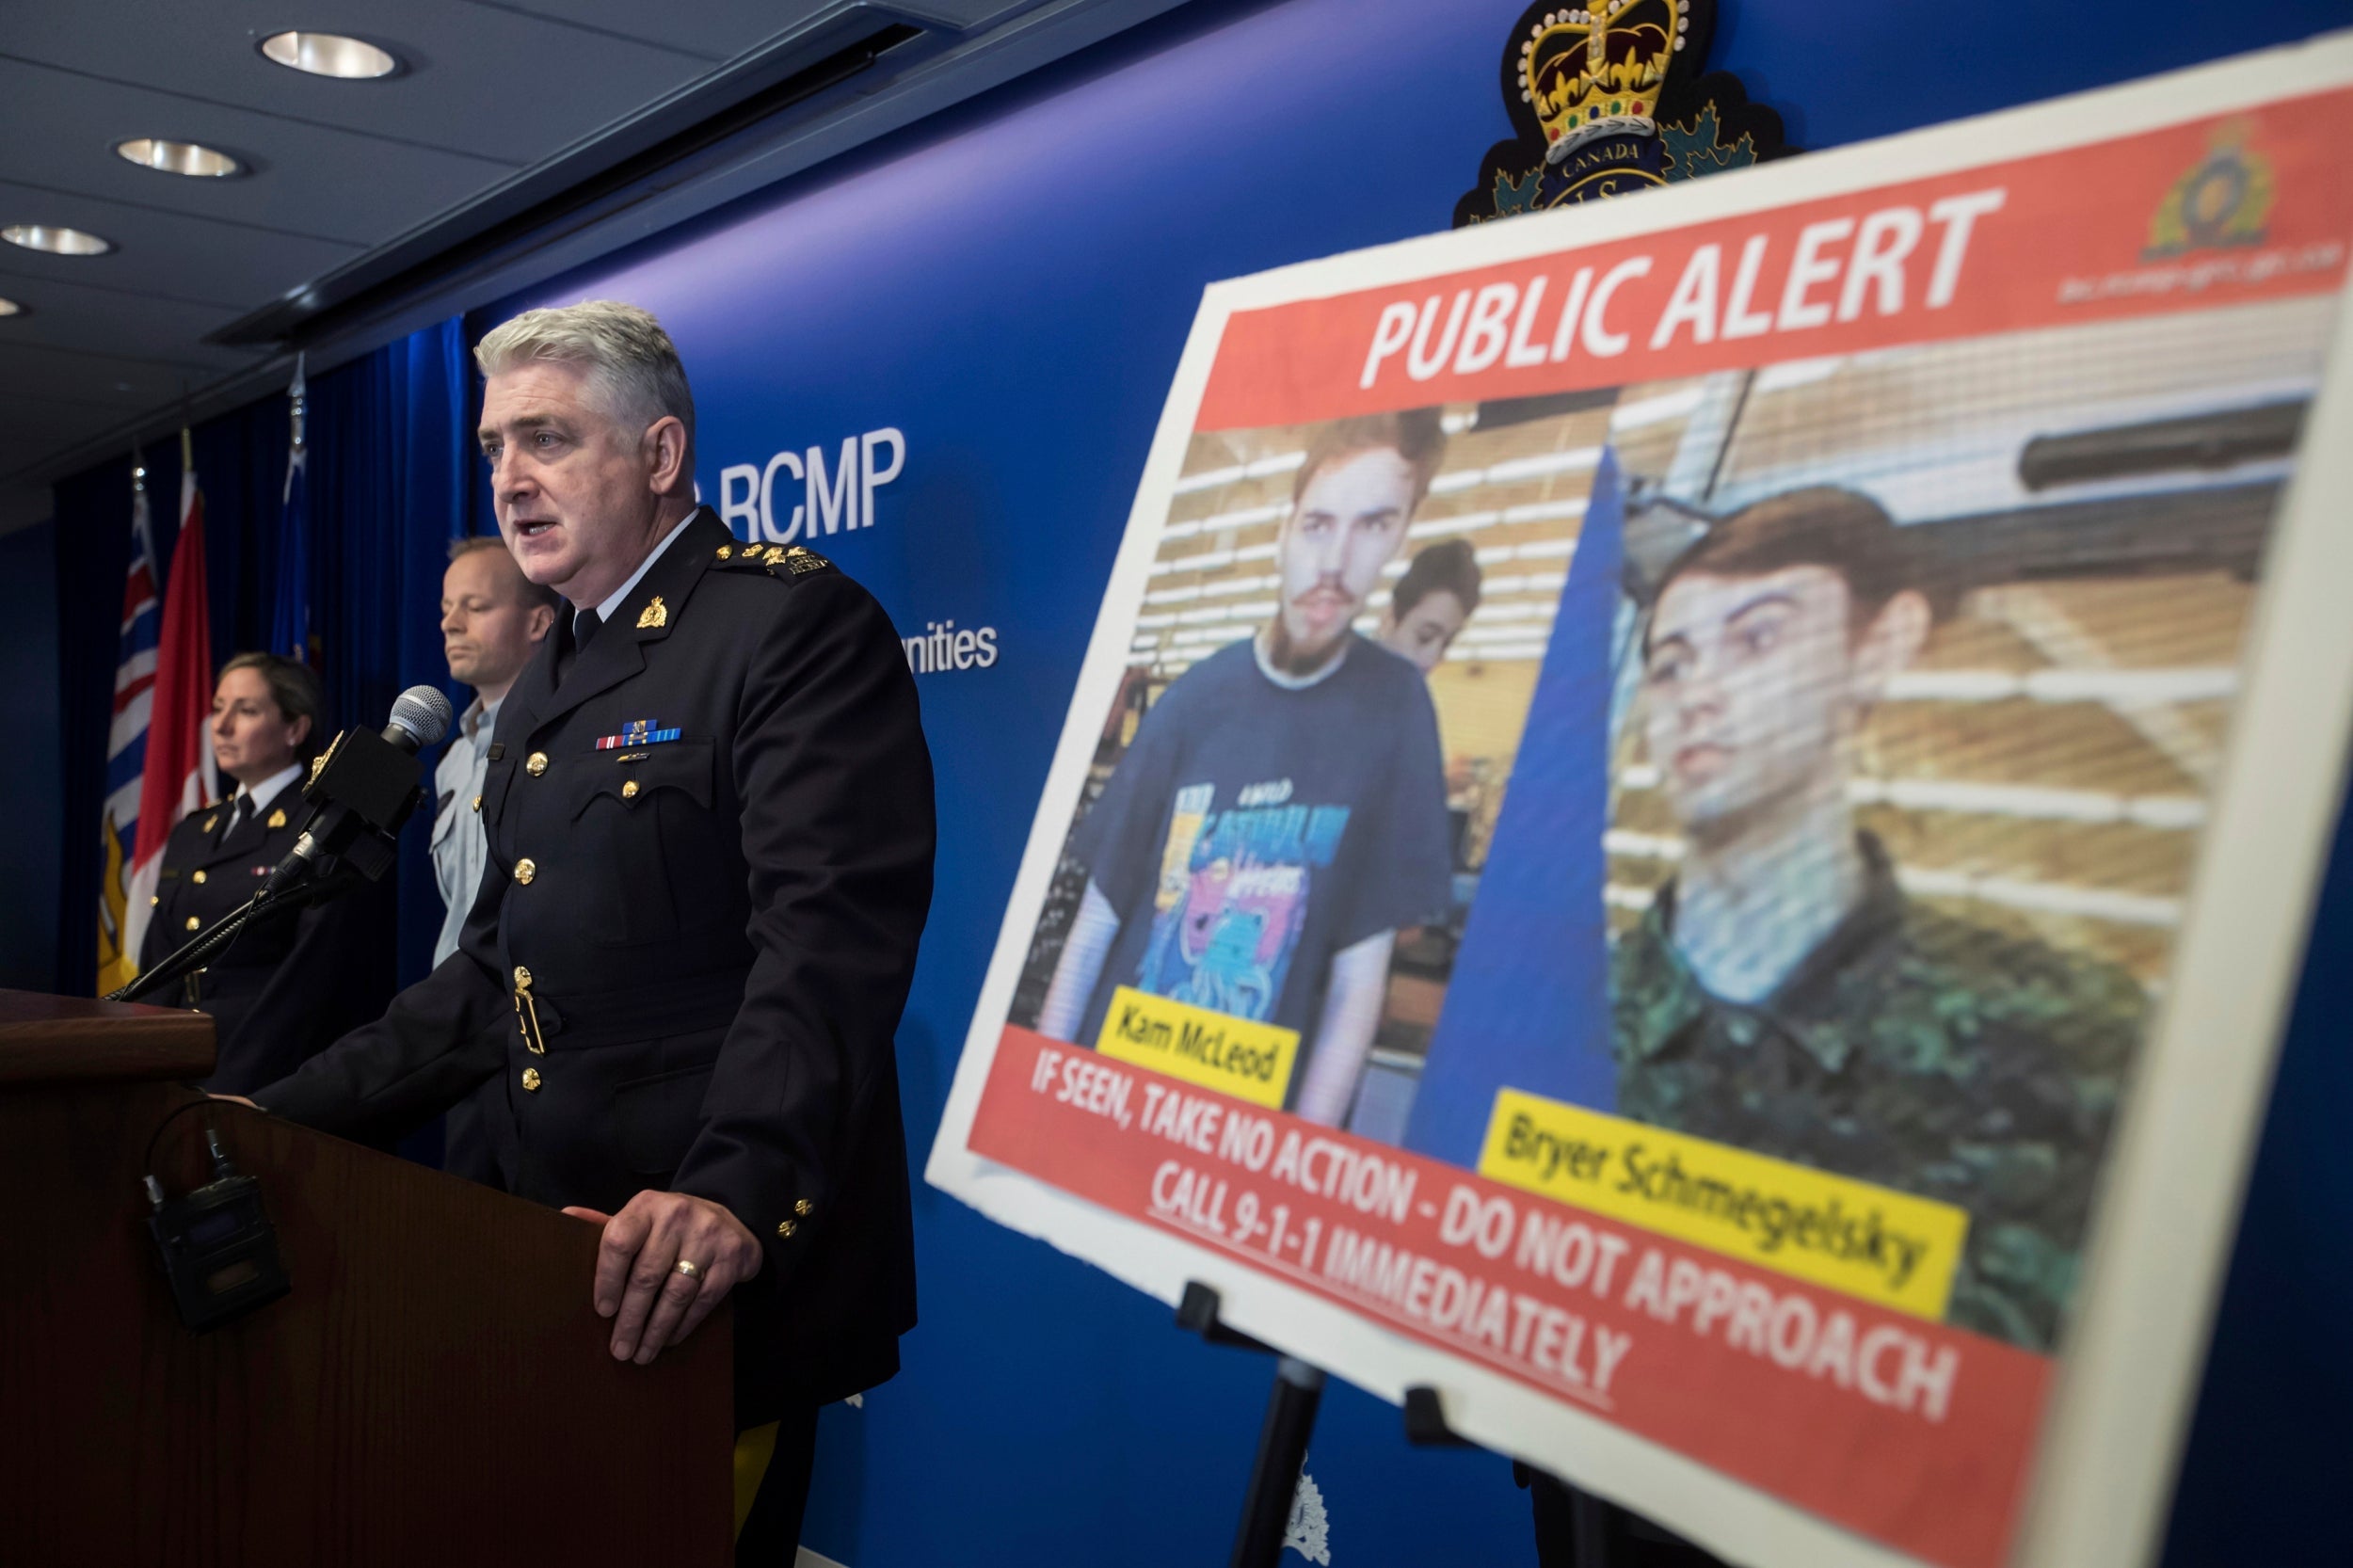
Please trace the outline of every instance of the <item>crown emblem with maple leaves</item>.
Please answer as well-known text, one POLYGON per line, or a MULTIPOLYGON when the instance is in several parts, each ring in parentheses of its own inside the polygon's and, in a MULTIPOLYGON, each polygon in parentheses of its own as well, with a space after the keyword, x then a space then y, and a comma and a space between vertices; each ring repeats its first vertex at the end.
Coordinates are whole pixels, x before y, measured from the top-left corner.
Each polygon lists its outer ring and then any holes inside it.
POLYGON ((1702 177, 1790 154, 1777 113, 1751 103, 1737 76, 1702 71, 1715 23, 1715 0, 1599 0, 1585 8, 1533 4, 1520 18, 1505 49, 1500 77, 1505 104, 1517 135, 1489 149, 1479 184, 1457 202, 1456 227, 1702 177))

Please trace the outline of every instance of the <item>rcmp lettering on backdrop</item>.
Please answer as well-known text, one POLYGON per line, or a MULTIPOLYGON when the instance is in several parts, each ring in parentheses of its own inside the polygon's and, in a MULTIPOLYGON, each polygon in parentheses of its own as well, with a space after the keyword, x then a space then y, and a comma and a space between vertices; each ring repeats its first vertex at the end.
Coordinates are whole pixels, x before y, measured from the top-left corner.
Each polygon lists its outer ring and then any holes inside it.
POLYGON ((1505 49, 1500 73, 1504 103, 1517 135, 1487 152, 1478 185, 1459 200, 1452 218, 1455 227, 1694 179, 1786 155, 1780 118, 1771 108, 1751 104, 1739 78, 1726 72, 1701 74, 1715 22, 1715 0, 1600 0, 1590 10, 1534 5, 1522 14, 1505 49))
POLYGON ((893 425, 842 438, 837 453, 826 442, 776 452, 762 463, 733 464, 722 468, 716 510, 737 537, 756 544, 785 545, 875 525, 877 491, 900 477, 906 462, 907 437, 893 425))

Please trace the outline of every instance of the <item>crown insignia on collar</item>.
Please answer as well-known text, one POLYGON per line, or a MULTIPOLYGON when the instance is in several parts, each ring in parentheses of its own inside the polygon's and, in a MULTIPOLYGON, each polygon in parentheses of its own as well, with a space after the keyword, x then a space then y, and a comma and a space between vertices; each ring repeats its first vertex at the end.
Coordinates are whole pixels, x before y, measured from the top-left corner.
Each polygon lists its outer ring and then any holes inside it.
POLYGON ((636 629, 659 629, 666 626, 668 618, 666 608, 661 596, 655 595, 641 613, 636 622, 636 629))

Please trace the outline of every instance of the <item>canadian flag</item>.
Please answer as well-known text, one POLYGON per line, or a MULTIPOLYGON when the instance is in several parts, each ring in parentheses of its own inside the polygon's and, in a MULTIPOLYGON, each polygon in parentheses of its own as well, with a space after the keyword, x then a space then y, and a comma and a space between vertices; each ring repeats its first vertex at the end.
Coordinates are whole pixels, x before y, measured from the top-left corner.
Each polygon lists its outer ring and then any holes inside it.
POLYGON ((165 592, 125 926, 124 952, 131 965, 136 965, 164 848, 172 827, 185 816, 213 803, 218 794, 213 752, 205 732, 213 697, 201 494, 192 459, 183 466, 181 524, 165 592))

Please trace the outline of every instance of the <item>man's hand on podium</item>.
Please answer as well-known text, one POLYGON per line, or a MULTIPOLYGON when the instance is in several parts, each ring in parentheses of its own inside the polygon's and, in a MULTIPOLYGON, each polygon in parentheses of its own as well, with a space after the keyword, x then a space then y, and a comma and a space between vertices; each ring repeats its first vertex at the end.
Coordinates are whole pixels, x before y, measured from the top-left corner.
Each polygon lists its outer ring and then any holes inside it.
POLYGON ((757 1239, 726 1207, 684 1193, 647 1191, 636 1193, 616 1216, 575 1206, 562 1211, 604 1226, 593 1288, 594 1307, 600 1316, 616 1318, 611 1354, 645 1366, 664 1348, 689 1336, 736 1284, 755 1276, 765 1260, 757 1239))

